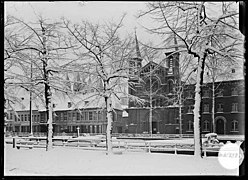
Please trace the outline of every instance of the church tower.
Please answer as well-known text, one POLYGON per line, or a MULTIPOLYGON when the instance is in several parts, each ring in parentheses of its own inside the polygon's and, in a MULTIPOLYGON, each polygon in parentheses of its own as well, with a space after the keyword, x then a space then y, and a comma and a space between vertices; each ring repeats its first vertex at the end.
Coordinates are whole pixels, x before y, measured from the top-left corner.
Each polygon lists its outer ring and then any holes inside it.
POLYGON ((136 33, 136 29, 135 32, 135 37, 134 41, 135 47, 135 52, 134 57, 129 60, 129 68, 130 80, 138 80, 138 73, 142 66, 142 60, 140 51, 137 37, 136 33))

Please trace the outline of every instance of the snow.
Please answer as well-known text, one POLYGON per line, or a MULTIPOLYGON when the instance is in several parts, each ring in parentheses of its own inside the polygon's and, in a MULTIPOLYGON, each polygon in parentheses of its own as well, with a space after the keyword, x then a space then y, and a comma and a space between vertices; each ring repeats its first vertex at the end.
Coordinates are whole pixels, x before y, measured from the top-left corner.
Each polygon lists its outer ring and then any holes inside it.
POLYGON ((7 144, 5 154, 5 163, 4 172, 5 176, 19 175, 20 176, 24 175, 33 176, 56 176, 71 175, 84 176, 91 175, 95 176, 108 175, 238 175, 238 169, 234 170, 230 170, 226 169, 219 164, 217 157, 205 157, 202 159, 198 159, 191 155, 180 155, 157 153, 133 152, 124 151, 121 153, 110 155, 106 155, 105 151, 84 150, 79 148, 54 147, 51 151, 47 151, 43 148, 31 149, 25 149, 23 148, 19 150, 11 148, 13 146, 7 144))

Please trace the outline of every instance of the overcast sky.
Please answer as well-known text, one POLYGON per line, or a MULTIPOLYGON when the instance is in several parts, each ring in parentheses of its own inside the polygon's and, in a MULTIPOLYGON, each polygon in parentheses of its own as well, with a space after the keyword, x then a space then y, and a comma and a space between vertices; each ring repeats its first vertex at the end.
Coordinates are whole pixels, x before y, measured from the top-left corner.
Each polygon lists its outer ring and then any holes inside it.
POLYGON ((147 42, 152 41, 158 44, 159 38, 153 35, 149 35, 141 26, 141 24, 144 26, 149 27, 153 24, 152 20, 148 18, 138 19, 135 17, 140 10, 145 10, 146 6, 146 2, 138 2, 140 1, 132 2, 128 1, 124 2, 120 1, 95 1, 87 2, 83 3, 79 1, 72 1, 50 2, 46 1, 38 2, 37 1, 31 2, 21 2, 5 2, 5 15, 10 14, 21 18, 26 21, 35 21, 35 14, 41 15, 55 20, 60 18, 63 16, 69 19, 74 22, 80 22, 81 19, 86 20, 97 23, 97 22, 110 21, 118 22, 123 14, 127 13, 123 23, 122 34, 134 34, 134 29, 137 28, 137 35, 139 40, 142 40, 142 42, 147 42))

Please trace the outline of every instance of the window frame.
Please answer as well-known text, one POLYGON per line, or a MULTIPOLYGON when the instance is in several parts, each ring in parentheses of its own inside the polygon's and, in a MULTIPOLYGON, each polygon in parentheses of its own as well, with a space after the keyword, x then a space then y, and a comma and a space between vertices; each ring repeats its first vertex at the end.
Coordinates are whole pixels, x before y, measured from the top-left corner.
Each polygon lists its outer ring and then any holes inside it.
POLYGON ((231 132, 239 132, 239 130, 238 125, 239 125, 237 120, 232 120, 231 123, 231 132))

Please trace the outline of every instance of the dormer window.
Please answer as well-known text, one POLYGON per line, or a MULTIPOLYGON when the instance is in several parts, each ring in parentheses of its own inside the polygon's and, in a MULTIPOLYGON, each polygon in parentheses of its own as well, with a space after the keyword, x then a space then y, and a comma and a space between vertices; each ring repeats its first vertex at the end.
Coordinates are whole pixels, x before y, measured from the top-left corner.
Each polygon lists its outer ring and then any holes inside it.
POLYGON ((235 69, 232 69, 232 73, 235 73, 235 69))
POLYGON ((69 109, 72 105, 72 103, 70 102, 68 102, 68 107, 69 109))

